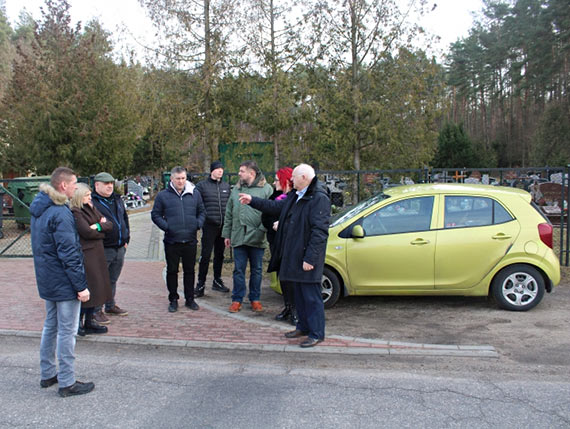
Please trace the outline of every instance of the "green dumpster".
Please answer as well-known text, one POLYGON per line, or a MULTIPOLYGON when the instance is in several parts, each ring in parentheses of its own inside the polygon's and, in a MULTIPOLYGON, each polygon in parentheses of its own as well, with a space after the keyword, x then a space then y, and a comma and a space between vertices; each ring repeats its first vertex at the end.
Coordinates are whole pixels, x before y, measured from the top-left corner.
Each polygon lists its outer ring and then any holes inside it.
POLYGON ((13 203, 14 217, 19 227, 22 228, 30 224, 31 217, 29 210, 29 206, 38 192, 41 184, 50 181, 50 176, 39 176, 31 178, 26 177, 22 178, 16 178, 8 184, 7 189, 13 196, 13 203))

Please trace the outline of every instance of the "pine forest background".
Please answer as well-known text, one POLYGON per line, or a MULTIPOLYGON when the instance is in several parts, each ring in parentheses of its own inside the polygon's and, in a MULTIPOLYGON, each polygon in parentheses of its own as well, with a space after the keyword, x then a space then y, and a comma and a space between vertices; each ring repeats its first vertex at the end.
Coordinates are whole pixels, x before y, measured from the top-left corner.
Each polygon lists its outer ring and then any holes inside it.
MULTIPOLYGON (((219 142, 273 142, 273 166, 292 165, 305 160, 321 168, 344 170, 439 167, 523 167, 531 165, 566 165, 570 160, 570 4, 568 0, 487 0, 468 37, 452 43, 442 60, 426 55, 431 36, 409 20, 410 12, 395 0, 176 0, 140 0, 162 41, 147 52, 143 62, 133 54, 114 52, 110 34, 96 21, 71 26, 70 5, 64 0, 46 0, 39 21, 23 14, 14 29, 0 11, 0 172, 13 175, 48 174, 58 165, 70 165, 83 177, 105 169, 118 177, 137 174, 152 174, 182 163, 194 171, 208 171, 209 163, 218 157, 219 142)), ((437 5, 419 0, 409 2, 419 13, 437 5)))

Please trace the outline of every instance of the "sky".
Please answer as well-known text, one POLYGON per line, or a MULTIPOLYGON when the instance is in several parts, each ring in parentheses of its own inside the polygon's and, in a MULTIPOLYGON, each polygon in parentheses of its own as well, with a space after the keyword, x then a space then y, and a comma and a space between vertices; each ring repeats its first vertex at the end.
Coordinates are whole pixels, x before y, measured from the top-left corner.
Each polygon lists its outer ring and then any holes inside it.
MULTIPOLYGON (((80 21, 85 24, 92 18, 97 17, 108 31, 112 32, 116 48, 131 46, 138 50, 137 46, 144 45, 152 45, 152 38, 155 30, 137 0, 68 0, 71 6, 70 12, 73 22, 80 21)), ((430 4, 437 4, 434 10, 430 12, 422 18, 421 23, 427 31, 441 37, 441 41, 437 47, 439 51, 431 52, 438 56, 441 52, 446 51, 450 43, 454 42, 460 37, 466 37, 472 24, 472 12, 478 12, 482 6, 482 0, 430 0, 430 4)), ((20 11, 25 8, 36 19, 41 18, 40 7, 45 4, 43 0, 5 0, 6 12, 13 27, 17 23, 20 11)), ((408 0, 399 0, 404 4, 408 0)))

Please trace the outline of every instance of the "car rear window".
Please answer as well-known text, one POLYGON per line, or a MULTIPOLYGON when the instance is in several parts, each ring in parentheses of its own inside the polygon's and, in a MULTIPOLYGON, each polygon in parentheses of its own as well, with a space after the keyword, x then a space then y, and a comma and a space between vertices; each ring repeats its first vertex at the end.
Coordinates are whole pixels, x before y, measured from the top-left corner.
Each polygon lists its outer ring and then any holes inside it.
POLYGON ((513 218, 507 210, 498 202, 490 198, 485 197, 463 196, 445 196, 445 215, 444 224, 446 228, 472 227, 499 224, 511 221, 513 218))

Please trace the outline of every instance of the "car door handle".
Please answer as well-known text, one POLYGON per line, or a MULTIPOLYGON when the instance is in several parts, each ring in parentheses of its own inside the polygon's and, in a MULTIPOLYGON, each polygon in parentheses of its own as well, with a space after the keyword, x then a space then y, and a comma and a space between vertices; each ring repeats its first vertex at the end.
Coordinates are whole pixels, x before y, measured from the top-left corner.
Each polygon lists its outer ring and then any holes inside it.
POLYGON ((500 240, 511 239, 512 237, 512 236, 504 234, 505 233, 499 233, 493 236, 492 235, 492 239, 496 240, 500 240))
POLYGON ((416 239, 410 242, 411 245, 422 245, 429 244, 430 242, 429 240, 425 240, 420 238, 418 239, 416 239))

